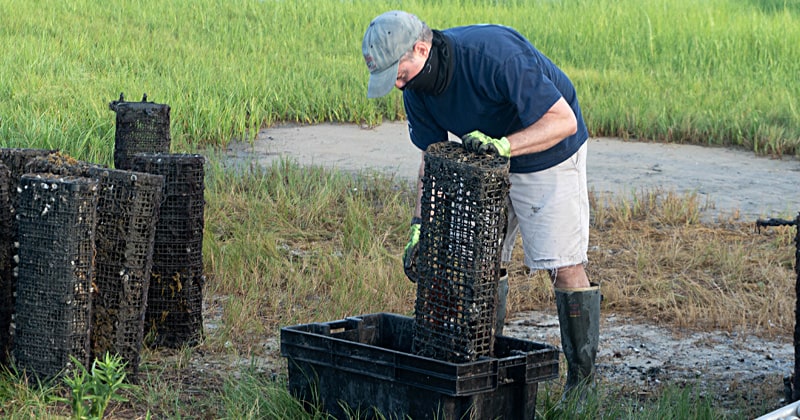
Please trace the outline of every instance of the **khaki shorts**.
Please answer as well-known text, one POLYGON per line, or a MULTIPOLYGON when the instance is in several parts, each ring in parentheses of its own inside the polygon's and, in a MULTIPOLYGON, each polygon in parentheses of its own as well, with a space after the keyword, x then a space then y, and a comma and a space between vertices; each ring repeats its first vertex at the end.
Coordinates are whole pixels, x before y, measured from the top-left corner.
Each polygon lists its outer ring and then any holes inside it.
POLYGON ((579 264, 586 264, 588 260, 587 254, 589 235, 589 206, 586 173, 587 142, 571 157, 558 165, 542 171, 531 173, 510 173, 510 187, 508 204, 508 222, 507 233, 503 242, 502 261, 506 262, 510 261, 518 233, 521 233, 524 252, 524 264, 532 270, 551 270, 579 264))

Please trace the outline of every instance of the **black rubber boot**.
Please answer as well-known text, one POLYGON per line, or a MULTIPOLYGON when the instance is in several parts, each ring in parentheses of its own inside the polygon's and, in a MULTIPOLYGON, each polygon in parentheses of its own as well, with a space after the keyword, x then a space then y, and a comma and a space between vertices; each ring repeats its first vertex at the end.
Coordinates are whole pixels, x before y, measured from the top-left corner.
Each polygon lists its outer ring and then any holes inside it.
POLYGON ((496 320, 495 335, 502 335, 506 318, 507 308, 508 282, 508 277, 506 269, 501 269, 497 290, 496 320))
POLYGON ((601 294, 599 285, 591 284, 589 288, 573 289, 556 289, 556 303, 560 326, 562 347, 567 363, 568 370, 566 383, 562 399, 567 399, 577 395, 581 401, 585 399, 587 390, 594 386, 595 376, 595 360, 598 348, 601 294))

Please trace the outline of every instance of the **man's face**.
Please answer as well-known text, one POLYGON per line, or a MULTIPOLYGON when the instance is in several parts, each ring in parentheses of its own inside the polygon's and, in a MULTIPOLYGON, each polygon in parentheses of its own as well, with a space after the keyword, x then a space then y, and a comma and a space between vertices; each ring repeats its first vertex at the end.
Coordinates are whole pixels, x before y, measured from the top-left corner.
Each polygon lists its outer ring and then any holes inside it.
POLYGON ((408 82, 418 75, 426 62, 429 51, 429 47, 423 42, 416 42, 413 52, 410 57, 406 56, 400 60, 398 68, 398 73, 395 85, 398 89, 402 89, 408 82))

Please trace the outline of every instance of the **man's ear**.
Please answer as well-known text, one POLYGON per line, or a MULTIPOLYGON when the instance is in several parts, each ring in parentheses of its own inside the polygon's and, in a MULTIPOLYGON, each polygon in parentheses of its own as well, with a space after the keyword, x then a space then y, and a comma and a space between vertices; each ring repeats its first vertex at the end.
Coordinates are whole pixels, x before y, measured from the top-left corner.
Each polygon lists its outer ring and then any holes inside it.
POLYGON ((418 41, 414 46, 414 51, 415 49, 416 53, 422 56, 427 59, 429 55, 430 51, 430 45, 423 41, 418 41))

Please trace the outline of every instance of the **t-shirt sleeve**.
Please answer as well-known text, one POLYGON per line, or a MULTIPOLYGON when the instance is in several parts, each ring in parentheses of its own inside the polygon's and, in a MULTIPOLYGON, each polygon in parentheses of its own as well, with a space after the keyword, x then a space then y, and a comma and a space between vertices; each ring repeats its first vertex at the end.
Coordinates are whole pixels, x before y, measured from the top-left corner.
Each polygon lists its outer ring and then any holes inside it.
POLYGON ((494 81, 497 92, 502 95, 517 108, 518 114, 523 127, 529 126, 536 122, 560 99, 562 95, 553 82, 546 75, 537 55, 519 54, 508 59, 495 73, 494 81))
POLYGON ((409 135, 413 144, 424 152, 430 144, 448 140, 448 136, 447 131, 438 125, 434 120, 423 102, 418 99, 413 93, 406 91, 404 94, 404 106, 408 123, 409 135))

